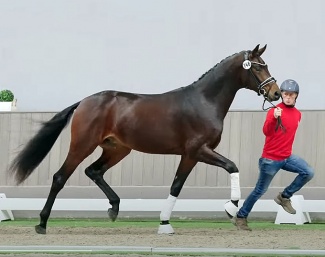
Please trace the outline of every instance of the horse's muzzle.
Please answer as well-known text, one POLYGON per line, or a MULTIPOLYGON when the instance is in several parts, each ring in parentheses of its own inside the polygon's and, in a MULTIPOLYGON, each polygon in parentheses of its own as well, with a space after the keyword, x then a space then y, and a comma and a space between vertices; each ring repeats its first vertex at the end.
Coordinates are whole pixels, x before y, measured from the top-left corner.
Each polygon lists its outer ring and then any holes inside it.
POLYGON ((281 92, 279 91, 275 91, 274 94, 274 101, 280 100, 279 99, 281 95, 281 92))
POLYGON ((270 91, 267 96, 267 97, 269 101, 275 101, 279 100, 280 96, 281 96, 281 92, 280 91, 276 91, 272 94, 270 91))

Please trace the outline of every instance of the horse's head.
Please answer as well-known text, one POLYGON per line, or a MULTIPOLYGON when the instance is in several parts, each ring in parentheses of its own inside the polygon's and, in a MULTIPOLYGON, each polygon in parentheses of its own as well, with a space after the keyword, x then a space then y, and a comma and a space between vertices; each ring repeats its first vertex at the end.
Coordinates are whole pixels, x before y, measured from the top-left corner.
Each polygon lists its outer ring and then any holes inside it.
POLYGON ((271 76, 267 65, 263 60, 261 56, 265 50, 267 45, 259 49, 259 44, 251 51, 246 51, 244 54, 244 58, 242 66, 246 71, 243 72, 243 82, 246 87, 258 93, 258 95, 263 95, 266 100, 270 101, 275 101, 279 99, 281 95, 281 93, 275 79, 271 76))

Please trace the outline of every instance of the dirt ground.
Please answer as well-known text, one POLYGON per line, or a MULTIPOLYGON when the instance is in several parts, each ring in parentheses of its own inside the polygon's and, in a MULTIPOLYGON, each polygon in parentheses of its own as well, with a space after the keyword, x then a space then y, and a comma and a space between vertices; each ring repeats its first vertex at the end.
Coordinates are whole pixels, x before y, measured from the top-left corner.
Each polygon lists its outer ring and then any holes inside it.
POLYGON ((84 246, 135 246, 158 247, 200 247, 223 248, 239 248, 262 249, 292 249, 325 250, 325 230, 306 230, 286 229, 270 230, 258 229, 251 231, 239 231, 235 228, 206 229, 189 229, 179 228, 175 229, 175 235, 170 236, 157 234, 157 228, 83 228, 49 227, 46 235, 35 234, 34 227, 10 227, 4 226, 0 228, 0 245, 5 246, 29 246, 33 245, 84 246))

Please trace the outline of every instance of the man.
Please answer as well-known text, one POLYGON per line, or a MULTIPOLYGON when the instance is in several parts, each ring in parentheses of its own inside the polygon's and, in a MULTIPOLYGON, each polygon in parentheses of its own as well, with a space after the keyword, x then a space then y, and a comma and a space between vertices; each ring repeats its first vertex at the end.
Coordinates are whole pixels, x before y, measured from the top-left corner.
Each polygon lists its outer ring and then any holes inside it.
POLYGON ((254 189, 247 198, 235 217, 233 221, 239 230, 251 230, 247 224, 247 218, 257 200, 266 192, 274 176, 281 169, 298 174, 294 181, 281 192, 274 199, 276 203, 282 206, 284 210, 294 215, 296 211, 291 204, 290 197, 304 186, 307 182, 311 180, 314 174, 313 169, 300 157, 292 154, 292 148, 297 128, 301 119, 301 112, 295 106, 296 101, 299 93, 299 86, 296 81, 289 79, 283 82, 280 87, 282 100, 276 107, 268 111, 266 119, 263 128, 263 132, 265 136, 265 142, 261 158, 259 160, 259 177, 254 189), (277 128, 278 117, 281 117, 283 127, 277 128))

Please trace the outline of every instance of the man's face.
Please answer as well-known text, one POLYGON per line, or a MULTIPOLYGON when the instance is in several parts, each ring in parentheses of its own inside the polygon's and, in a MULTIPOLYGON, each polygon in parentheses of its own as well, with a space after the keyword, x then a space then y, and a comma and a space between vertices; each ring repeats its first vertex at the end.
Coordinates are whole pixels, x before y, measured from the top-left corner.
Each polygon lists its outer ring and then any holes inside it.
POLYGON ((294 92, 290 92, 284 91, 281 93, 282 95, 283 102, 287 105, 294 105, 296 100, 297 95, 298 94, 294 92))

